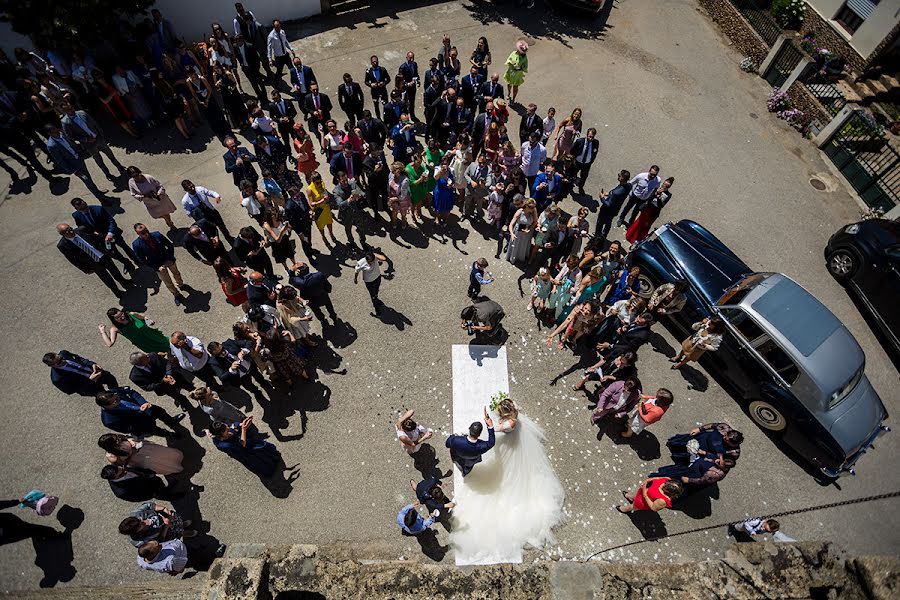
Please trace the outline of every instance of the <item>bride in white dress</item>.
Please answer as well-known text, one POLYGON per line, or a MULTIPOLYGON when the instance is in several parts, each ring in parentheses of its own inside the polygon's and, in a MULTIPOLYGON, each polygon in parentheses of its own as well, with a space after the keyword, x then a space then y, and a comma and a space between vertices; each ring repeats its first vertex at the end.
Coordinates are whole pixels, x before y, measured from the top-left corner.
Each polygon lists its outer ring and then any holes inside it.
POLYGON ((551 529, 561 521, 565 493, 545 453, 543 429, 519 411, 511 399, 503 399, 497 409, 496 444, 464 479, 464 486, 456 490, 450 541, 458 560, 466 564, 487 564, 501 562, 520 562, 526 545, 537 548, 555 541, 551 529))

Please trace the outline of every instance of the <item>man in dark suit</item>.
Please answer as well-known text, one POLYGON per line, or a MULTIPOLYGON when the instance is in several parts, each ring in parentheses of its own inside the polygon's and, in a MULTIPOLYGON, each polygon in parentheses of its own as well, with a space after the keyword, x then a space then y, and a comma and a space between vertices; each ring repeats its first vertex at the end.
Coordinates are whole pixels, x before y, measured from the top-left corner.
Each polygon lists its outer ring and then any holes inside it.
POLYGON ((432 124, 431 128, 432 134, 438 141, 440 147, 446 148, 453 130, 453 114, 456 104, 456 90, 452 88, 448 88, 437 102, 433 104, 434 111, 432 124))
POLYGON ((297 112, 291 101, 283 98, 279 90, 273 89, 271 93, 272 102, 268 106, 269 117, 276 122, 278 132, 285 144, 289 144, 292 137, 297 112))
MULTIPOLYGON (((439 66, 438 60, 436 57, 432 57, 429 62, 430 67, 425 72, 423 78, 424 85, 430 85, 435 78, 437 80, 438 96, 445 88, 445 78, 443 72, 439 66)), ((427 100, 424 105, 428 106, 427 100)))
POLYGON ((61 129, 55 125, 50 125, 45 129, 48 136, 46 147, 48 154, 57 170, 65 174, 71 174, 81 179, 90 192, 101 201, 107 199, 105 192, 99 189, 91 178, 84 159, 85 152, 78 143, 64 135, 61 129))
POLYGON ((462 133, 471 133, 473 122, 473 117, 472 110, 465 106, 464 99, 457 97, 453 113, 453 126, 452 135, 454 139, 462 133))
POLYGON ((158 9, 152 9, 151 13, 154 30, 158 33, 160 42, 165 49, 171 51, 174 49, 179 40, 174 28, 169 20, 163 18, 163 17, 158 9))
POLYGON ((276 284, 271 280, 267 280, 263 274, 257 271, 253 271, 248 276, 248 283, 247 287, 248 301, 251 307, 267 305, 275 309, 277 298, 276 284))
POLYGON ((479 72, 478 67, 472 66, 469 73, 461 79, 459 92, 460 96, 464 100, 466 107, 473 111, 478 107, 479 103, 480 91, 483 83, 483 79, 479 72))
POLYGON ((67 138, 79 144, 86 153, 91 156, 110 181, 114 180, 103 159, 101 153, 106 155, 121 174, 125 172, 125 168, 114 155, 106 140, 98 123, 86 112, 82 110, 76 110, 70 102, 64 101, 59 104, 59 108, 63 113, 61 120, 62 129, 67 138))
POLYGON ((357 126, 360 130, 363 138, 370 146, 374 145, 379 147, 383 147, 387 139, 388 131, 384 123, 378 118, 373 117, 371 113, 368 109, 363 109, 363 118, 357 122, 357 126))
POLYGON ((406 103, 402 96, 398 90, 391 90, 390 95, 390 101, 385 104, 384 111, 384 123, 388 130, 392 130, 399 123, 400 115, 407 111, 406 103))
POLYGON ((578 186, 579 194, 585 195, 584 186, 587 180, 592 165, 596 158, 599 146, 599 142, 596 138, 597 130, 593 127, 588 129, 585 136, 576 140, 569 153, 575 157, 575 163, 578 169, 578 186))
POLYGON ((488 102, 486 111, 475 117, 472 129, 472 152, 473 160, 476 159, 483 149, 485 137, 491 122, 495 120, 492 114, 493 110, 493 106, 492 102, 488 102))
POLYGON ((301 297, 307 300, 310 308, 318 320, 324 324, 325 318, 322 307, 327 310, 332 320, 336 323, 340 320, 336 313, 329 295, 332 289, 331 283, 327 281, 327 276, 320 272, 311 272, 308 266, 299 262, 293 265, 289 281, 298 291, 301 297))
POLYGON ((89 227, 81 226, 74 228, 67 224, 57 224, 57 230, 61 237, 57 244, 57 248, 66 258, 69 262, 86 274, 96 274, 101 280, 117 297, 121 298, 125 292, 119 289, 116 282, 126 289, 132 282, 125 278, 114 264, 110 255, 101 239, 93 233, 89 227))
POLYGON ((362 160, 358 153, 353 152, 352 144, 348 142, 343 145, 342 152, 335 154, 330 163, 330 172, 334 178, 334 182, 337 183, 337 174, 340 172, 345 172, 350 180, 358 180, 363 171, 362 160))
POLYGON ((596 227, 595 228, 596 235, 606 238, 612 226, 612 221, 618 214, 623 205, 630 195, 631 189, 631 185, 629 181, 631 177, 629 170, 621 170, 618 176, 618 185, 606 193, 601 188, 600 195, 601 206, 598 211, 596 227))
POLYGON ((619 356, 627 352, 637 352, 640 347, 649 341, 652 325, 655 319, 648 311, 637 317, 632 323, 619 329, 613 343, 603 342, 596 346, 604 355, 604 362, 609 363, 619 356))
POLYGON ((542 134, 543 128, 543 120, 536 114, 537 110, 537 106, 532 103, 527 106, 526 114, 522 118, 519 129, 520 145, 529 140, 531 133, 537 133, 542 134))
POLYGON ((168 359, 164 353, 147 353, 136 351, 130 354, 129 361, 132 366, 129 376, 131 382, 144 391, 152 391, 158 396, 171 396, 179 407, 190 408, 189 400, 181 393, 181 389, 192 389, 186 375, 176 362, 168 359))
POLYGON ((436 108, 443 92, 438 80, 436 77, 426 78, 426 86, 423 92, 424 113, 426 126, 425 134, 426 140, 430 140, 435 135, 434 128, 434 119, 436 108))
POLYGON ((306 96, 309 93, 311 84, 317 83, 316 77, 311 67, 303 65, 302 60, 298 57, 294 57, 292 66, 289 72, 292 94, 301 110, 306 113, 303 103, 306 96))
POLYGON ((122 388, 111 388, 96 395, 96 403, 101 409, 101 421, 104 426, 118 432, 137 436, 156 435, 164 436, 173 435, 173 431, 165 431, 157 425, 157 419, 172 428, 185 418, 186 414, 182 412, 174 416, 170 415, 163 407, 154 405, 148 402, 137 392, 128 387, 122 388))
POLYGON ((303 103, 304 109, 308 122, 308 131, 318 139, 319 135, 320 127, 324 126, 325 122, 331 119, 332 103, 328 95, 319 93, 319 87, 317 83, 310 84, 310 91, 306 96, 303 103))
POLYGON ((238 236, 235 240, 234 250, 239 259, 249 268, 262 273, 270 278, 275 279, 273 267, 271 260, 262 244, 263 240, 259 233, 251 226, 245 226, 240 231, 238 236))
POLYGON ((126 269, 133 270, 137 268, 131 261, 138 261, 132 249, 124 240, 122 236, 122 231, 117 225, 114 219, 103 207, 98 205, 90 206, 81 198, 75 197, 70 202, 75 209, 72 215, 75 221, 76 226, 89 228, 97 238, 105 240, 106 244, 112 244, 108 251, 111 256, 121 262, 126 269), (116 246, 121 247, 129 258, 125 258, 116 246))
POLYGON ((480 93, 481 98, 479 107, 480 111, 485 111, 485 105, 488 99, 493 100, 500 98, 504 98, 504 92, 503 85, 499 83, 499 74, 493 73, 489 81, 485 81, 481 86, 480 93))
POLYGON ((450 457, 460 470, 464 478, 476 464, 482 461, 482 455, 495 446, 495 436, 492 419, 484 409, 484 422, 488 428, 488 441, 478 439, 483 430, 481 421, 470 424, 468 436, 456 434, 449 436, 444 445, 450 449, 450 457))
POLYGON ((254 379, 266 388, 267 383, 250 357, 253 347, 253 342, 229 339, 222 343, 213 341, 207 344, 207 350, 210 356, 209 363, 212 367, 216 375, 223 384, 235 387, 242 387, 253 394, 259 400, 264 398, 261 388, 253 383, 254 379))
POLYGON ((394 160, 402 162, 405 165, 409 163, 418 146, 415 136, 415 126, 408 114, 402 112, 400 121, 394 128, 392 134, 394 160))
POLYGON ((370 88, 371 94, 376 115, 381 119, 381 107, 388 102, 388 98, 387 87, 390 83, 390 77, 387 70, 383 67, 379 65, 379 58, 375 55, 371 55, 370 60, 371 65, 366 71, 364 79, 365 85, 370 88))
POLYGON ((237 141, 233 136, 226 136, 225 141, 226 151, 223 157, 226 172, 232 174, 235 186, 240 190, 240 182, 246 180, 256 184, 259 178, 258 174, 252 163, 257 162, 257 158, 244 147, 238 146, 237 141))
POLYGON ((267 77, 274 82, 273 73, 269 64, 268 57, 268 32, 265 26, 258 22, 250 11, 246 11, 242 16, 243 25, 241 27, 242 34, 246 41, 247 45, 252 46, 256 53, 260 58, 263 67, 267 77))
POLYGON ((406 99, 406 107, 409 114, 413 121, 420 122, 415 113, 415 105, 416 91, 420 83, 418 66, 415 60, 415 54, 410 50, 406 55, 406 62, 401 64, 398 71, 405 81, 406 99))
POLYGON ((115 377, 95 362, 64 350, 55 353, 51 352, 45 354, 41 360, 51 369, 51 383, 65 394, 77 394, 83 396, 95 396, 105 388, 119 388, 118 382, 115 377))
POLYGON ((156 272, 160 279, 172 294, 176 306, 181 306, 185 299, 180 290, 190 288, 184 282, 177 266, 174 250, 174 244, 159 232, 151 232, 143 223, 135 223, 134 228, 137 237, 132 243, 132 247, 139 262, 156 272))
POLYGON ((260 56, 256 49, 253 45, 247 43, 243 34, 237 34, 232 40, 234 58, 239 64, 244 75, 251 85, 257 97, 260 101, 265 101, 266 96, 260 68, 262 61, 260 56))
POLYGON ((288 195, 285 200, 284 211, 284 219, 291 224, 292 230, 296 232, 300 240, 301 246, 309 261, 314 264, 314 254, 318 253, 312 246, 311 242, 312 236, 312 226, 313 222, 310 213, 310 208, 304 194, 299 194, 295 197, 292 195, 288 195))
POLYGON ((106 465, 101 470, 100 477, 107 481, 111 490, 116 497, 131 502, 142 502, 154 497, 160 497, 165 494, 166 486, 162 479, 152 472, 140 468, 112 465, 106 465))
POLYGON ((218 235, 218 230, 213 222, 201 218, 191 226, 181 242, 183 246, 196 260, 211 266, 217 258, 222 258, 226 264, 232 265, 230 257, 218 235))
POLYGON ((339 86, 338 93, 338 97, 339 105, 346 114, 351 127, 355 125, 358 119, 362 118, 362 113, 364 105, 364 96, 361 87, 358 83, 354 82, 352 76, 348 73, 344 73, 343 78, 343 84, 339 86))

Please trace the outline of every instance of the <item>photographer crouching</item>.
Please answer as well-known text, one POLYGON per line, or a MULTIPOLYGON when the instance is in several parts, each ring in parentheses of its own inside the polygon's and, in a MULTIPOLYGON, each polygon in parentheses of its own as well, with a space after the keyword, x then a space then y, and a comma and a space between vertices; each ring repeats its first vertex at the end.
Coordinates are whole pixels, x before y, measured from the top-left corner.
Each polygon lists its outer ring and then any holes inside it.
POLYGON ((466 330, 469 335, 473 335, 476 343, 496 344, 501 342, 503 329, 500 323, 505 315, 504 311, 498 303, 486 298, 463 309, 460 315, 460 327, 466 330))

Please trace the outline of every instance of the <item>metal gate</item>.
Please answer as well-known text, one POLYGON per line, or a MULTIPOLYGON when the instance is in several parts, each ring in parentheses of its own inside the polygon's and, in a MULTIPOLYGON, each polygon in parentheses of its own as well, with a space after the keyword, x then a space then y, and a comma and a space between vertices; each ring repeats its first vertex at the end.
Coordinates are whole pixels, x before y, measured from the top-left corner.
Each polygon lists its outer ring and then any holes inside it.
POLYGON ((868 206, 887 212, 900 202, 900 151, 892 145, 866 115, 856 112, 841 129, 829 141, 823 149, 868 206))
POLYGON ((787 42, 782 45, 764 78, 774 87, 780 87, 787 79, 790 74, 800 61, 802 57, 802 53, 793 43, 787 42))

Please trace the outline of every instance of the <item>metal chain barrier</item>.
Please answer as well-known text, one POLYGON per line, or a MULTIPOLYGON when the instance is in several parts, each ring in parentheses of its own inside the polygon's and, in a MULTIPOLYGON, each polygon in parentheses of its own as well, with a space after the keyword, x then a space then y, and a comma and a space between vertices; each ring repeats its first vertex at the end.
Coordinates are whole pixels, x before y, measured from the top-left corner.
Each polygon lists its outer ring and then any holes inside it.
MULTIPOLYGON (((897 497, 900 497, 900 491, 841 501, 827 504, 780 512, 758 517, 763 520, 797 514, 855 504, 875 501, 897 497)), ((647 542, 653 542, 668 538, 714 529, 736 525, 746 520, 739 520, 713 525, 705 526, 652 538, 643 539, 599 550, 580 562, 587 562, 597 555, 647 542)))

